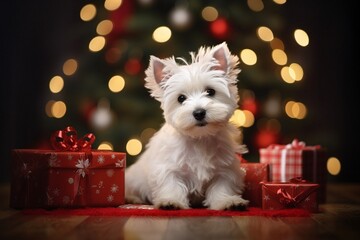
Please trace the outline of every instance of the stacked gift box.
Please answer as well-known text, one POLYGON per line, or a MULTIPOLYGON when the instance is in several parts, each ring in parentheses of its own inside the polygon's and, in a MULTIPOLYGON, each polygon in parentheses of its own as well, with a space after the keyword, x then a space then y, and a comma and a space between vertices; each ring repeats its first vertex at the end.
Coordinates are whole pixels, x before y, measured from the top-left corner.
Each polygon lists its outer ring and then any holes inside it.
POLYGON ((270 145, 269 147, 259 149, 260 157, 260 162, 248 162, 240 156, 241 166, 246 172, 245 183, 246 187, 243 195, 245 199, 250 200, 250 206, 259 207, 266 209, 299 208, 303 208, 313 212, 318 212, 318 204, 326 202, 326 151, 319 146, 306 146, 304 142, 300 142, 295 139, 291 144, 283 145, 270 145))
POLYGON ((55 150, 21 149, 12 149, 10 207, 18 209, 29 208, 47 208, 70 207, 116 207, 124 203, 125 199, 124 194, 124 173, 126 165, 126 154, 121 152, 116 152, 105 150, 91 150, 91 144, 95 138, 91 135, 78 140, 76 138, 76 133, 73 128, 68 128, 58 133, 55 143, 55 150))
POLYGON ((292 179, 299 177, 309 182, 319 184, 318 195, 317 199, 319 203, 325 203, 326 199, 326 178, 327 174, 326 167, 326 153, 325 149, 318 145, 314 146, 306 146, 305 143, 294 139, 290 144, 284 145, 270 145, 269 147, 260 149, 260 162, 269 164, 270 168, 270 181, 275 182, 288 182, 292 179))

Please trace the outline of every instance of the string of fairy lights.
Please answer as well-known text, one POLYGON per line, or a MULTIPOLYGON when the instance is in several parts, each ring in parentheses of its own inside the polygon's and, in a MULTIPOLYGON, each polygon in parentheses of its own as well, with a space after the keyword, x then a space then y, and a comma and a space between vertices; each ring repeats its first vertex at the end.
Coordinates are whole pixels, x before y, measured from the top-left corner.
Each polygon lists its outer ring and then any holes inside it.
MULTIPOLYGON (((268 26, 259 26, 256 30, 256 37, 271 47, 271 58, 277 67, 275 68, 284 84, 295 84, 303 79, 304 73, 302 66, 298 63, 289 61, 284 42, 278 37, 273 32, 268 26)), ((284 111, 287 117, 300 120, 306 118, 307 112, 307 108, 305 104, 299 101, 289 100, 282 105, 278 96, 274 93, 265 104, 265 110, 268 116, 276 116, 280 111, 284 111)), ((243 105, 242 109, 237 109, 230 120, 238 127, 248 128, 254 125, 255 121, 254 113, 258 110, 254 104, 254 93, 250 90, 246 90, 241 93, 243 105)), ((63 63, 62 71, 63 75, 56 75, 51 78, 49 82, 49 89, 51 93, 55 95, 63 91, 66 82, 66 78, 75 74, 79 67, 79 60, 73 58, 69 58, 63 63)), ((217 9, 213 6, 205 6, 198 15, 204 20, 209 23, 209 27, 213 34, 220 36, 225 34, 228 30, 227 22, 221 17, 217 9)), ((91 52, 96 52, 105 51, 105 47, 107 42, 107 36, 113 31, 114 23, 109 19, 100 20, 96 27, 97 36, 89 40, 88 49, 91 52)), ((98 103, 97 108, 92 115, 90 119, 94 127, 100 128, 108 126, 112 120, 111 113, 111 108, 107 99, 103 98, 98 103)), ((147 128, 142 131, 139 139, 133 138, 128 140, 126 146, 127 154, 135 156, 142 152, 143 143, 147 141, 155 131, 155 129, 147 128)), ((190 23, 193 16, 183 5, 175 7, 170 16, 170 23, 178 28, 186 28, 190 23)), ((67 112, 67 106, 66 101, 58 100, 50 100, 46 103, 45 112, 49 118, 63 118, 67 112)), ((160 44, 169 41, 172 37, 172 26, 162 25, 152 30, 152 40, 160 44)), ((107 83, 109 92, 118 94, 126 90, 126 80, 124 76, 118 75, 114 75, 108 79, 107 83)), ((250 66, 257 64, 258 60, 258 56, 255 50, 248 48, 240 49, 238 53, 241 63, 250 66)), ((100 9, 90 2, 82 7, 79 14, 82 21, 87 22, 94 20, 99 10, 100 9)), ((306 48, 309 44, 309 37, 305 30, 299 29, 293 30, 293 38, 298 46, 306 48)), ((335 157, 329 157, 327 164, 328 172, 333 175, 339 174, 341 167, 340 161, 335 157)), ((102 7, 109 12, 115 11, 122 7, 123 0, 105 0, 102 7)), ((250 9, 255 12, 261 12, 264 8, 263 0, 247 0, 247 4, 250 9)), ((109 48, 105 60, 109 63, 113 63, 117 61, 120 50, 116 48, 109 48)), ((263 121, 263 125, 270 126, 274 130, 280 131, 281 125, 275 118, 266 121, 258 120, 260 126, 263 121)), ((104 149, 113 150, 113 146, 111 142, 104 141, 99 144, 98 149, 104 149)), ((130 59, 129 66, 129 71, 136 71, 140 68, 136 66, 138 63, 135 59, 130 59)), ((272 0, 276 4, 281 5, 286 3, 286 0, 272 0)), ((137 0, 146 6, 152 0, 137 0)))

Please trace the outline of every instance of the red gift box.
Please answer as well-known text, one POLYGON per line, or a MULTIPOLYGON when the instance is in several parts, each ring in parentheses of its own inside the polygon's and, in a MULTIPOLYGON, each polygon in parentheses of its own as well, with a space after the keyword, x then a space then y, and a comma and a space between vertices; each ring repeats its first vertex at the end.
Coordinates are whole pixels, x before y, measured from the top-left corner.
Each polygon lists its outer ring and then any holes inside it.
POLYGON ((241 166, 245 171, 246 172, 245 179, 245 189, 243 194, 243 198, 250 201, 249 206, 257 207, 261 207, 262 203, 262 195, 261 186, 260 182, 267 181, 269 181, 269 165, 265 163, 257 163, 243 162, 242 161, 241 166))
POLYGON ((291 144, 283 145, 271 145, 266 148, 262 148, 259 150, 261 163, 268 163, 270 168, 270 181, 277 182, 286 182, 291 179, 301 177, 301 178, 311 182, 318 183, 320 187, 318 194, 318 201, 323 204, 326 200, 326 178, 327 174, 326 167, 326 151, 319 146, 306 146, 304 142, 298 142, 296 138, 291 144))
POLYGON ((74 152, 50 150, 18 149, 12 150, 12 172, 10 202, 10 207, 15 208, 41 208, 64 207, 109 207, 124 204, 124 172, 126 165, 126 154, 121 152, 105 151, 95 150, 74 152))
POLYGON ((302 181, 291 181, 289 182, 265 182, 261 183, 262 187, 262 208, 266 210, 274 210, 292 208, 300 208, 305 209, 311 212, 318 212, 318 204, 317 193, 319 186, 319 184, 302 181))

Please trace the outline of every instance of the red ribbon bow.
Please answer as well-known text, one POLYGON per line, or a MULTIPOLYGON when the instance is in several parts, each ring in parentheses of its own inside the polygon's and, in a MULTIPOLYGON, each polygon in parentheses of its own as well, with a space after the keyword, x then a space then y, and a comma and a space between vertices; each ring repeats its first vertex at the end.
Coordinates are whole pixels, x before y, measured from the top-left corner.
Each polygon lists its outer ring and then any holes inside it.
POLYGON ((77 134, 77 132, 74 127, 70 126, 69 126, 65 128, 66 129, 56 131, 53 133, 50 140, 52 145, 55 150, 66 151, 73 151, 90 150, 92 144, 95 140, 95 135, 91 133, 86 134, 80 139, 78 139, 77 134))

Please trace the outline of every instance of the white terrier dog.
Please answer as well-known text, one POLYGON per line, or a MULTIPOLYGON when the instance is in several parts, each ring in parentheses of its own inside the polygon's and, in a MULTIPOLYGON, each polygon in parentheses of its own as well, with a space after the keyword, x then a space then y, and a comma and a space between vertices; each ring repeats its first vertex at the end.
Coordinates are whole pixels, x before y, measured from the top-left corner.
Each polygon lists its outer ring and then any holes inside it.
POLYGON ((244 188, 244 179, 245 172, 241 169, 239 160, 235 153, 246 153, 246 147, 236 142, 236 138, 241 138, 241 131, 228 121, 238 106, 237 76, 241 70, 237 69, 238 57, 231 54, 225 42, 213 47, 201 47, 197 54, 190 52, 192 60, 189 64, 182 58, 178 58, 183 64, 177 64, 174 57, 163 59, 151 56, 149 66, 146 72, 146 86, 154 98, 161 102, 165 122, 161 129, 150 139, 146 149, 139 159, 125 171, 125 194, 127 202, 141 204, 150 203, 160 209, 187 209, 193 207, 205 207, 217 210, 245 210, 249 201, 243 199, 241 195, 244 188))

